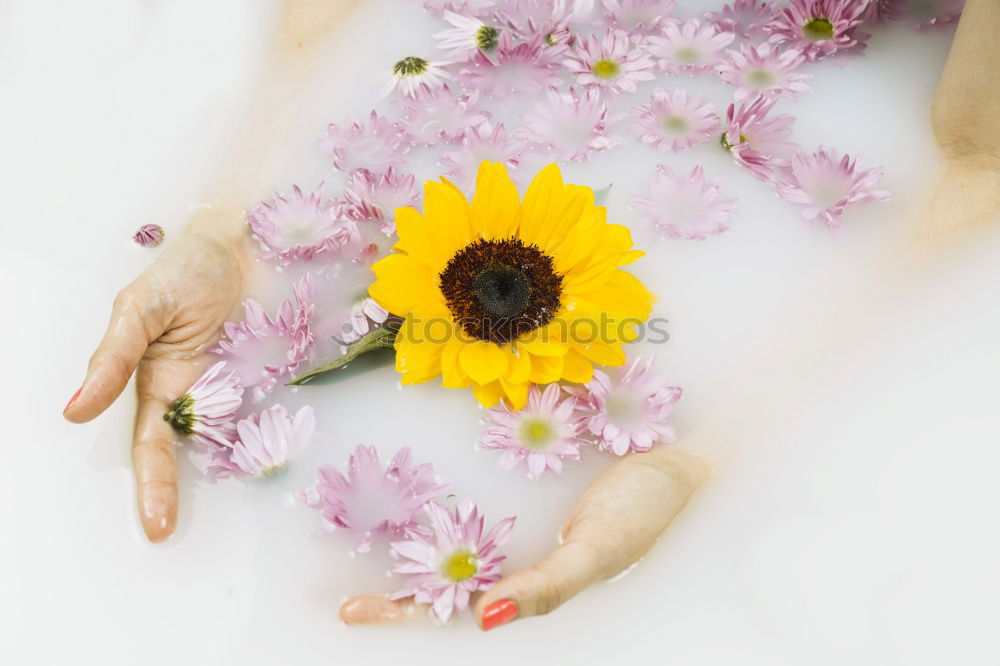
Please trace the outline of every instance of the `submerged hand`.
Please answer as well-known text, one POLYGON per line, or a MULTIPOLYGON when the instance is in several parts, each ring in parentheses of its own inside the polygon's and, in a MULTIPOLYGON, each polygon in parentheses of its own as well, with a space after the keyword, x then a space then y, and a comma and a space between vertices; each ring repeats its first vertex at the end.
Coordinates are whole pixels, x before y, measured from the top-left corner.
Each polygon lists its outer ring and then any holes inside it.
MULTIPOLYGON (((539 564, 506 577, 484 593, 476 604, 475 613, 481 627, 486 631, 509 621, 549 613, 591 584, 612 577, 626 569, 645 555, 708 474, 708 466, 702 460, 667 446, 658 446, 648 452, 629 454, 597 478, 580 499, 563 528, 561 545, 539 564)), ((340 608, 341 619, 348 624, 387 623, 414 616, 411 601, 390 601, 383 597, 359 596, 347 600, 340 608)))
POLYGON ((202 352, 216 341, 221 324, 229 318, 239 301, 243 282, 242 221, 238 216, 211 213, 211 217, 196 221, 189 233, 177 239, 157 260, 115 297, 107 332, 90 360, 85 380, 64 411, 65 418, 76 423, 87 422, 102 413, 120 394, 135 370, 138 401, 133 442, 133 463, 137 487, 137 503, 143 529, 150 540, 158 543, 171 535, 176 524, 178 498, 174 431, 162 418, 172 400, 186 391, 203 371, 202 352))

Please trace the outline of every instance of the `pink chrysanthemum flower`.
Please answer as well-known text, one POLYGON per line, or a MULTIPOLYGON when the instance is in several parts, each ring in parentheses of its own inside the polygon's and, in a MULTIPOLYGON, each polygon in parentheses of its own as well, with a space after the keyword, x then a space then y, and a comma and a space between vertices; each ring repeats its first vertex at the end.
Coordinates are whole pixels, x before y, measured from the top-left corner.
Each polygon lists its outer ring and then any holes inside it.
POLYGON ((784 97, 792 99, 800 92, 810 92, 811 88, 802 81, 813 79, 812 75, 797 72, 798 67, 805 61, 805 57, 794 48, 782 49, 767 42, 758 46, 744 45, 740 51, 728 50, 723 60, 715 69, 722 80, 735 88, 733 98, 738 102, 751 96, 784 97))
POLYGON ((396 101, 401 116, 398 122, 413 138, 419 144, 431 146, 460 139, 465 130, 489 120, 491 113, 478 109, 479 93, 473 92, 456 97, 446 84, 437 90, 422 88, 415 98, 405 98, 396 101))
POLYGON ((685 89, 677 89, 672 94, 658 88, 653 93, 648 104, 634 107, 632 111, 637 120, 632 129, 642 143, 649 145, 661 151, 675 151, 686 150, 697 144, 709 141, 718 133, 720 121, 713 104, 705 102, 701 95, 689 99, 685 89))
POLYGON ((434 35, 441 49, 445 52, 447 56, 455 61, 465 61, 481 51, 487 53, 492 52, 498 44, 499 36, 499 30, 495 27, 473 17, 461 15, 451 11, 445 11, 444 16, 445 20, 454 27, 434 35))
POLYGON ((965 0, 900 0, 898 9, 900 18, 915 24, 922 30, 950 24, 958 20, 964 8, 965 0))
POLYGON ((621 119, 622 115, 610 115, 598 89, 588 88, 578 92, 572 87, 564 91, 553 88, 549 89, 545 100, 536 104, 533 112, 520 116, 522 126, 514 133, 517 138, 539 150, 553 152, 552 159, 558 161, 585 161, 591 153, 606 150, 622 143, 621 139, 610 131, 611 127, 621 119))
POLYGON ((303 303, 301 293, 297 288, 296 293, 300 300, 297 308, 287 300, 282 301, 274 318, 265 312, 260 304, 251 298, 245 302, 245 320, 239 323, 227 322, 223 325, 226 338, 220 340, 215 352, 223 356, 238 378, 241 387, 252 389, 255 402, 261 400, 281 378, 292 376, 302 362, 306 360, 314 342, 314 337, 310 325, 315 306, 311 303, 303 303))
POLYGON ((363 168, 375 173, 381 173, 391 166, 402 168, 406 163, 404 156, 412 145, 412 139, 400 124, 379 117, 373 109, 367 122, 354 121, 348 126, 343 128, 331 123, 327 130, 327 136, 319 140, 318 146, 321 151, 332 157, 334 168, 347 173, 363 168))
POLYGON ((162 417, 182 434, 205 446, 229 446, 236 434, 234 419, 236 412, 242 404, 243 389, 239 384, 238 376, 227 368, 226 362, 220 360, 208 369, 185 394, 173 401, 168 412, 162 417))
POLYGON ((790 0, 789 5, 777 13, 774 20, 765 27, 771 35, 770 41, 799 49, 808 60, 812 61, 862 44, 869 35, 855 30, 861 22, 866 3, 858 0, 790 0))
POLYGON ((648 361, 638 358, 626 367, 610 369, 609 374, 595 369, 593 378, 583 389, 574 387, 574 391, 581 395, 580 412, 581 424, 598 439, 601 448, 620 456, 631 451, 647 451, 658 442, 672 443, 676 438, 674 428, 666 422, 682 393, 680 388, 672 385, 654 372, 652 358, 648 361))
POLYGON ((511 169, 517 168, 523 148, 521 142, 508 137, 506 129, 502 122, 494 126, 487 121, 478 126, 467 129, 462 138, 460 150, 446 152, 440 161, 441 166, 447 170, 445 175, 464 191, 468 191, 474 183, 478 168, 482 161, 501 162, 511 169))
POLYGON ((766 35, 764 27, 772 21, 777 11, 775 3, 762 0, 736 0, 731 4, 726 4, 719 12, 706 12, 705 16, 716 25, 719 30, 734 33, 739 37, 746 40, 756 40, 766 35))
POLYGON ((600 23, 615 28, 625 30, 633 34, 651 34, 657 31, 673 12, 676 4, 676 0, 603 0, 603 10, 600 23))
MULTIPOLYGON (((869 0, 861 16, 862 20, 870 25, 882 25, 897 20, 901 18, 901 0, 869 0)), ((963 4, 964 0, 960 0, 963 4)))
POLYGON ((832 228, 838 227, 840 218, 847 207, 890 198, 889 191, 876 189, 883 173, 880 167, 866 168, 861 158, 853 158, 848 155, 838 156, 837 151, 821 147, 817 152, 810 154, 799 150, 793 157, 789 167, 782 169, 782 175, 775 181, 778 195, 789 201, 803 205, 802 216, 804 220, 822 222, 832 228))
POLYGON ((298 186, 293 186, 291 196, 276 194, 271 202, 263 202, 247 214, 247 222, 264 247, 261 257, 268 259, 275 259, 280 266, 299 260, 312 260, 320 253, 337 253, 357 238, 357 228, 353 222, 342 217, 342 207, 334 200, 324 200, 320 193, 321 188, 305 195, 298 186))
POLYGON ((527 470, 528 478, 537 479, 545 473, 558 474, 562 471, 562 458, 578 460, 580 455, 579 447, 584 442, 579 437, 580 426, 574 419, 575 398, 570 397, 563 399, 561 387, 554 382, 541 391, 536 384, 531 386, 526 406, 519 410, 511 410, 506 404, 488 410, 488 419, 491 424, 482 437, 481 444, 485 449, 504 451, 499 462, 506 470, 523 463, 527 470))
POLYGON ((781 114, 771 117, 767 116, 775 103, 774 99, 758 97, 748 103, 746 101, 737 108, 735 104, 730 105, 727 112, 727 123, 720 142, 733 155, 737 162, 750 170, 752 174, 764 181, 772 181, 774 168, 786 166, 796 145, 788 141, 795 118, 787 114, 781 114))
POLYGON ((500 37, 497 48, 491 59, 481 52, 477 53, 472 61, 460 74, 462 84, 489 97, 498 98, 539 92, 549 86, 558 86, 561 82, 558 73, 559 66, 556 53, 548 49, 541 36, 513 45, 508 33, 504 32, 500 37))
POLYGON ((399 175, 391 166, 383 175, 377 176, 365 170, 356 171, 352 175, 348 189, 343 194, 346 206, 345 215, 356 221, 376 221, 381 224, 383 233, 390 234, 394 232, 393 222, 396 208, 416 205, 420 199, 421 193, 412 174, 399 175))
POLYGON ((504 518, 484 535, 484 519, 471 501, 464 501, 451 513, 435 502, 427 504, 425 509, 430 517, 433 535, 429 536, 413 530, 407 530, 408 540, 391 543, 392 553, 403 559, 393 567, 393 573, 407 575, 403 588, 390 596, 391 600, 413 596, 417 603, 430 604, 435 615, 443 622, 447 622, 455 610, 468 609, 470 595, 474 592, 487 589, 501 579, 500 563, 507 557, 495 553, 510 537, 515 521, 514 517, 504 518))
POLYGON ((366 552, 371 549, 374 539, 381 535, 395 539, 404 537, 407 530, 417 527, 416 521, 424 505, 431 501, 449 485, 448 481, 437 476, 430 464, 413 465, 411 451, 407 446, 400 449, 386 468, 381 465, 376 447, 359 445, 350 456, 347 462, 346 476, 331 465, 321 465, 318 470, 318 480, 313 486, 298 495, 304 503, 319 510, 330 528, 349 530, 358 536, 355 551, 366 552))
POLYGON ((641 215, 640 221, 653 226, 669 239, 686 239, 699 240, 728 231, 727 223, 733 218, 736 199, 720 197, 722 182, 720 178, 706 183, 702 166, 695 166, 685 178, 674 174, 666 165, 658 164, 656 174, 644 184, 644 193, 633 197, 632 208, 641 215))
POLYGON ((385 78, 385 82, 378 95, 383 97, 388 95, 398 88, 406 96, 415 97, 421 88, 438 89, 453 77, 445 68, 451 63, 440 61, 430 61, 416 56, 406 56, 395 63, 385 78))
POLYGON ((657 58, 661 68, 670 73, 686 73, 693 76, 698 73, 711 71, 720 59, 722 50, 732 42, 735 36, 732 32, 722 32, 712 23, 702 24, 698 19, 690 19, 682 23, 675 20, 668 21, 663 28, 662 34, 647 38, 648 49, 651 55, 657 58))
POLYGON ((509 0, 498 7, 495 16, 502 29, 509 30, 516 39, 528 41, 542 36, 548 51, 558 53, 564 50, 573 40, 569 27, 573 10, 572 4, 564 0, 509 0))
POLYGON ((298 456, 309 444, 315 430, 315 415, 312 406, 304 406, 292 417, 283 405, 277 404, 262 411, 259 415, 255 413, 237 423, 236 428, 238 440, 228 447, 217 447, 205 452, 192 452, 191 459, 197 468, 213 481, 230 477, 266 479, 281 473, 289 461, 298 456))
POLYGON ((132 238, 135 243, 143 247, 156 247, 162 243, 164 236, 164 231, 159 225, 153 224, 144 224, 135 232, 132 238))
POLYGON ((636 91, 638 83, 654 79, 652 59, 637 45, 632 40, 627 31, 608 28, 603 36, 592 35, 585 39, 579 40, 568 58, 563 60, 563 64, 571 74, 575 75, 577 83, 581 85, 608 89, 618 93, 636 91))

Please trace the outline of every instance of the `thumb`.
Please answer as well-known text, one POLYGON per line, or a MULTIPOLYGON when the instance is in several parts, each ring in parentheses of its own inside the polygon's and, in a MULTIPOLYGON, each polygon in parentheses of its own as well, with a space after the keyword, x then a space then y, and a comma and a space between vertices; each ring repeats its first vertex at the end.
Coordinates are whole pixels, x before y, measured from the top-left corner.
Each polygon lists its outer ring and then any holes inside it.
POLYGON ((708 474, 708 466, 702 460, 666 446, 659 446, 648 452, 632 454, 623 458, 597 478, 580 499, 566 525, 563 544, 537 565, 507 577, 485 592, 476 605, 476 615, 483 630, 493 629, 512 620, 549 613, 593 583, 617 575, 645 555, 708 474))

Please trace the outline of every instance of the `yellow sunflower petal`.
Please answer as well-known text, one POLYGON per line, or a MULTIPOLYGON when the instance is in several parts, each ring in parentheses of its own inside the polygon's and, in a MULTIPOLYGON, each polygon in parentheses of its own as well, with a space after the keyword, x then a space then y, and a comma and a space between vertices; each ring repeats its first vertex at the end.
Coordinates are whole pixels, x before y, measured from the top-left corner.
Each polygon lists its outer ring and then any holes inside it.
POLYGON ((503 396, 506 401, 512 409, 517 410, 521 409, 526 404, 530 385, 526 382, 517 383, 515 382, 510 382, 504 378, 500 378, 499 382, 504 395, 503 396))
POLYGON ((643 251, 639 250, 630 250, 623 255, 619 262, 619 266, 629 264, 637 260, 647 254, 643 251))
POLYGON ((593 193, 589 188, 564 184, 557 165, 553 164, 542 169, 529 185, 522 203, 519 227, 519 238, 530 244, 536 244, 541 249, 551 255, 555 254, 555 247, 562 241, 572 228, 585 219, 590 219, 593 214, 593 193))
POLYGON ((503 391, 499 381, 494 381, 484 385, 476 384, 472 385, 473 392, 478 402, 485 407, 493 407, 499 400, 503 393, 503 391))
POLYGON ((591 362, 574 350, 570 350, 565 357, 562 377, 567 380, 576 383, 586 383, 593 377, 593 366, 591 362))
POLYGON ((531 355, 523 351, 515 352, 510 347, 504 350, 508 360, 508 369, 505 375, 506 380, 513 383, 522 383, 528 381, 532 365, 531 355))
POLYGON ((617 366, 624 365, 626 359, 624 351, 620 344, 614 343, 594 342, 574 347, 575 351, 589 360, 597 364, 607 366, 617 366))
POLYGON ((529 382, 540 384, 545 384, 557 381, 561 378, 564 362, 564 356, 539 356, 531 355, 531 368, 529 376, 529 382))
POLYGON ((464 344, 459 354, 459 363, 462 370, 475 382, 481 385, 489 383, 501 377, 508 370, 508 359, 504 352, 495 344, 478 340, 464 344))
POLYGON ((470 385, 472 381, 466 373, 461 369, 459 358, 460 353, 464 345, 457 337, 454 337, 446 343, 443 351, 441 360, 442 374, 442 386, 449 388, 464 388, 470 385))
POLYGON ((479 237, 487 239, 502 239, 514 236, 517 226, 520 204, 517 188, 511 180, 504 165, 500 163, 483 161, 479 168, 475 192, 471 206, 471 217, 473 226, 479 237))
POLYGON ((563 356, 568 350, 566 339, 568 333, 565 320, 558 315, 555 319, 544 327, 529 332, 517 339, 517 346, 519 350, 531 353, 536 356, 563 356))
POLYGON ((395 365, 396 369, 401 375, 402 384, 416 384, 425 382, 439 375, 441 371, 441 357, 444 346, 439 344, 430 344, 417 340, 411 340, 402 332, 397 337, 395 344, 396 356, 395 365))
POLYGON ((369 295, 377 302, 392 313, 403 315, 416 309, 444 305, 443 297, 437 285, 437 277, 428 267, 407 255, 399 254, 391 254, 375 263, 372 267, 376 279, 369 289, 369 295))
POLYGON ((398 210, 403 213, 402 220, 397 219, 397 232, 400 239, 395 246, 425 264, 436 273, 440 272, 455 253, 470 242, 471 236, 468 204, 459 190, 449 182, 426 181, 424 188, 424 209, 423 216, 402 208, 398 210))

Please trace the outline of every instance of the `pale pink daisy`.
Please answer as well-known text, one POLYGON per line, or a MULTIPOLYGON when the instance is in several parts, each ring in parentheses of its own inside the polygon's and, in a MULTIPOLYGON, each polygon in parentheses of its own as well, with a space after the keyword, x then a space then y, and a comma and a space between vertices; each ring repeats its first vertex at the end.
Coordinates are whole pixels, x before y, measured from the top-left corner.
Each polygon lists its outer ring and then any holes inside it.
POLYGON ((657 31, 673 12, 676 4, 676 0, 603 0, 603 11, 599 20, 600 24, 628 31, 632 34, 651 34, 657 31))
POLYGON ((684 177, 675 174, 665 165, 659 164, 653 177, 645 182, 643 193, 632 198, 632 208, 641 215, 640 220, 661 232, 666 238, 699 240, 728 231, 728 222, 733 218, 736 199, 720 197, 722 183, 721 178, 706 182, 702 166, 696 166, 684 177))
MULTIPOLYGON (((906 0, 869 0, 862 15, 862 19, 870 25, 880 25, 901 19, 901 6, 906 0)), ((964 0, 959 1, 964 3, 964 0)))
POLYGON ((607 89, 619 93, 636 91, 638 83, 655 79, 653 72, 654 62, 631 38, 627 31, 608 28, 602 37, 595 35, 579 40, 567 59, 563 59, 563 64, 571 74, 575 75, 577 84, 607 89))
POLYGON ((470 595, 474 592, 487 589, 501 579, 500 563, 507 558, 497 554, 498 548, 505 544, 511 535, 515 521, 514 517, 504 518, 484 535, 484 520, 473 503, 465 500, 451 513, 434 501, 424 507, 430 519, 433 535, 428 535, 416 530, 407 530, 407 540, 393 542, 391 546, 393 554, 402 560, 392 568, 393 573, 406 575, 403 588, 389 596, 391 600, 413 596, 416 603, 431 604, 434 613, 440 621, 447 622, 455 610, 468 609, 470 595))
POLYGON ((775 3, 764 0, 736 0, 730 4, 725 4, 719 12, 706 12, 705 16, 717 26, 720 30, 734 33, 739 37, 746 40, 756 40, 766 35, 764 27, 772 21, 777 11, 775 3))
POLYGON ((276 194, 270 202, 263 202, 247 213, 247 223, 263 246, 262 258, 273 259, 280 265, 286 265, 294 261, 308 261, 323 253, 336 254, 350 244, 357 236, 357 226, 343 215, 342 206, 335 200, 322 198, 321 186, 309 194, 304 194, 298 186, 293 186, 291 195, 276 194))
POLYGON ((163 418, 180 433, 205 446, 228 446, 236 435, 235 414, 242 404, 243 389, 236 374, 228 369, 225 361, 219 361, 210 367, 191 387, 185 394, 174 400, 163 418))
POLYGON ((399 174, 392 166, 379 176, 365 170, 359 170, 352 174, 348 188, 344 191, 345 213, 349 218, 357 222, 374 221, 381 225, 381 231, 387 235, 394 233, 395 210, 402 207, 414 206, 420 201, 421 190, 417 187, 415 177, 411 174, 399 174))
POLYGON ((674 427, 666 422, 683 391, 672 385, 654 371, 652 357, 648 361, 638 358, 626 367, 610 369, 607 373, 595 368, 593 379, 584 386, 571 388, 582 400, 579 406, 580 424, 598 439, 601 448, 621 456, 631 451, 647 451, 658 442, 670 443, 676 440, 674 427))
POLYGON ((558 75, 559 66, 557 58, 559 54, 547 49, 542 37, 538 36, 529 41, 513 44, 508 33, 504 32, 501 36, 496 50, 490 58, 481 52, 477 53, 469 65, 461 71, 460 78, 463 85, 490 97, 499 98, 539 92, 550 86, 558 85, 562 82, 558 75))
POLYGON ((861 157, 853 158, 848 155, 839 156, 836 151, 821 146, 817 152, 810 154, 800 150, 793 156, 790 166, 781 170, 781 176, 775 181, 778 195, 789 201, 803 205, 802 216, 804 220, 821 222, 832 228, 837 228, 845 208, 890 198, 890 192, 876 189, 884 171, 880 167, 866 168, 861 157))
POLYGON ((437 476, 430 464, 413 465, 410 447, 401 447, 386 468, 381 464, 377 450, 372 446, 359 445, 348 458, 345 475, 331 465, 325 464, 318 467, 316 484, 298 494, 306 505, 319 510, 329 529, 349 530, 356 538, 355 551, 368 552, 377 536, 385 536, 391 539, 405 538, 407 530, 417 527, 416 520, 425 504, 432 501, 449 486, 449 481, 437 476))
POLYGON ((491 114, 478 106, 480 95, 474 91, 456 97, 448 85, 436 89, 422 88, 415 98, 404 98, 394 101, 400 113, 399 124, 412 136, 414 141, 422 145, 431 146, 459 140, 465 130, 489 120, 491 114))
POLYGON ((734 104, 730 105, 727 111, 727 123, 721 138, 722 145, 731 153, 738 163, 748 168, 753 175, 764 181, 772 181, 775 168, 786 166, 795 148, 794 144, 787 140, 791 133, 794 117, 787 114, 781 114, 770 117, 769 113, 775 103, 774 99, 758 97, 748 102, 744 102, 738 107, 734 104))
POLYGON ((722 80, 735 88, 733 96, 737 102, 752 96, 785 97, 793 100, 798 92, 810 92, 811 88, 802 82, 814 78, 811 74, 800 73, 796 71, 805 60, 804 56, 794 48, 783 49, 765 42, 758 46, 744 45, 739 51, 728 49, 722 62, 716 67, 716 71, 722 80))
POLYGON ((477 18, 466 16, 447 10, 444 14, 445 20, 454 27, 434 35, 439 47, 452 61, 462 61, 470 58, 479 51, 489 53, 497 47, 499 36, 499 31, 496 27, 487 24, 477 18))
POLYGON ((572 3, 565 0, 509 0, 498 7, 495 16, 502 28, 510 31, 515 38, 526 41, 541 36, 549 50, 556 49, 558 53, 573 41, 569 28, 572 17, 572 3))
POLYGON ((395 63, 385 78, 385 82, 379 93, 381 97, 387 96, 398 88, 406 96, 415 97, 423 86, 432 90, 440 87, 453 77, 446 67, 452 63, 444 61, 430 61, 416 56, 409 56, 401 59, 395 63))
POLYGON ((310 443, 316 427, 314 409, 308 405, 301 407, 293 417, 283 405, 275 404, 238 422, 236 428, 238 439, 230 446, 213 448, 207 451, 191 453, 191 460, 199 470, 213 481, 226 478, 269 478, 281 473, 289 462, 300 454, 310 443))
POLYGON ((661 68, 670 73, 686 73, 692 75, 711 71, 720 59, 722 50, 732 42, 735 36, 732 32, 721 31, 712 23, 703 24, 697 19, 690 19, 682 23, 675 20, 668 21, 663 27, 661 35, 652 36, 647 38, 648 49, 651 55, 657 58, 661 68))
MULTIPOLYGON (((223 325, 225 336, 213 351, 223 356, 228 366, 237 376, 240 386, 252 390, 254 401, 259 402, 279 379, 292 376, 298 368, 308 357, 314 342, 314 337, 310 325, 315 306, 311 303, 300 303, 296 308, 287 300, 282 301, 277 310, 276 316, 272 318, 257 301, 248 298, 245 303, 245 320, 239 323, 227 322, 223 325)), ((301 298, 301 291, 295 294, 301 298)))
POLYGON ((863 47, 863 41, 870 35, 855 30, 861 22, 866 3, 859 0, 790 0, 789 5, 777 13, 773 21, 765 27, 771 35, 770 41, 798 49, 811 61, 848 49, 863 47))
POLYGON ((574 419, 575 397, 564 398, 561 387, 556 383, 551 383, 543 391, 536 385, 531 385, 527 403, 521 410, 511 410, 504 402, 500 407, 489 409, 486 414, 490 425, 482 437, 481 447, 504 452, 498 463, 507 470, 522 464, 526 467, 528 478, 536 479, 546 473, 557 474, 561 473, 563 457, 578 461, 580 454, 579 447, 584 441, 579 438, 580 426, 574 419))
POLYGON ((404 156, 412 145, 412 139, 402 126, 383 117, 379 117, 373 109, 367 122, 355 121, 344 128, 331 123, 327 130, 327 136, 319 140, 318 146, 321 151, 333 158, 333 166, 338 170, 349 173, 357 169, 363 168, 375 173, 381 173, 391 165, 401 169, 406 163, 404 156))
POLYGON ((499 162, 514 170, 519 164, 519 158, 524 149, 522 143, 509 137, 503 123, 493 125, 489 122, 485 122, 478 126, 467 129, 463 135, 460 149, 446 152, 439 162, 446 170, 445 175, 464 191, 468 192, 474 183, 481 161, 499 162))
POLYGON ((164 235, 164 231, 159 225, 153 224, 144 224, 135 232, 132 238, 135 243, 143 247, 156 247, 163 241, 164 235))
POLYGON ((591 153, 604 151, 622 143, 621 139, 610 130, 623 116, 609 114, 607 106, 596 88, 588 88, 578 92, 572 87, 564 91, 552 87, 547 91, 546 100, 536 103, 533 112, 520 116, 522 127, 515 131, 516 137, 537 150, 550 151, 555 161, 585 161, 591 153))
POLYGON ((920 29, 924 30, 953 23, 958 20, 964 8, 965 0, 900 0, 899 14, 901 19, 917 25, 920 29))
POLYGON ((632 112, 636 119, 632 129, 641 142, 662 151, 677 151, 686 150, 699 143, 707 142, 717 135, 720 125, 720 120, 713 104, 705 102, 703 97, 699 96, 689 98, 686 91, 678 88, 672 94, 658 88, 651 95, 649 104, 634 107, 632 112))

